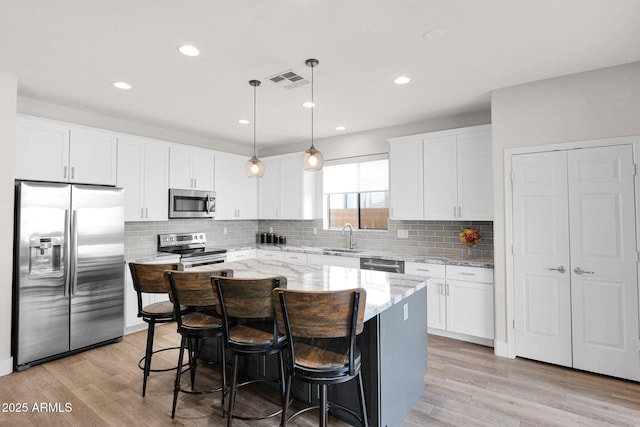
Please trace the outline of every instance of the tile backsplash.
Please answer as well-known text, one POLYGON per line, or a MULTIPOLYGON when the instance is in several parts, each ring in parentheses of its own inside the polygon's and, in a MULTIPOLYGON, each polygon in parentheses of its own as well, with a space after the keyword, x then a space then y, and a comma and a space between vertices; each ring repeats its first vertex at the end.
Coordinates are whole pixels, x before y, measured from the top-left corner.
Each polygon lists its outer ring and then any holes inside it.
MULTIPOLYGON (((322 230, 322 219, 311 220, 218 220, 187 219, 156 222, 125 222, 125 258, 132 259, 153 256, 157 253, 157 235, 165 233, 203 231, 207 233, 208 246, 228 247, 256 243, 258 233, 269 232, 272 227, 274 234, 286 236, 288 245, 301 246, 348 247, 348 233, 342 234, 341 230, 322 230)), ((489 221, 404 221, 389 220, 389 230, 354 230, 356 249, 378 251, 417 256, 452 257, 463 257, 467 251, 466 246, 460 243, 458 233, 465 227, 473 228, 479 231, 482 241, 471 250, 482 258, 493 258, 493 223, 489 221), (402 239, 399 235, 408 236, 402 239)))

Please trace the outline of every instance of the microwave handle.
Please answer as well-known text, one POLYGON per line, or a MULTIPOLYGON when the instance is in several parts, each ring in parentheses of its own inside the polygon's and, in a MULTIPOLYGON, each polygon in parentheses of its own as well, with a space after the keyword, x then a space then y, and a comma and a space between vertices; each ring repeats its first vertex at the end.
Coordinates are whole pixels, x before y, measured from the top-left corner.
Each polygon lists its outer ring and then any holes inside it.
POLYGON ((208 213, 216 212, 215 211, 215 197, 210 195, 208 195, 207 198, 206 208, 208 213))

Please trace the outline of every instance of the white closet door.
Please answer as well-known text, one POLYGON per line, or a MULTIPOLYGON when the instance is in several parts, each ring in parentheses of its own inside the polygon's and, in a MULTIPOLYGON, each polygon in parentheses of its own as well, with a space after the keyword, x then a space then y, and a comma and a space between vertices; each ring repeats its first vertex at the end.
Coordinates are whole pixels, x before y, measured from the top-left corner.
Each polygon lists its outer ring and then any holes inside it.
POLYGON ((574 367, 580 369, 636 380, 640 380, 640 360, 638 352, 638 286, 637 282, 633 152, 631 146, 610 147, 574 150, 569 152, 568 172, 569 182, 571 253, 571 261, 574 367))
POLYGON ((571 300, 570 282, 568 209, 566 152, 547 152, 533 154, 515 155, 512 159, 513 183, 514 282, 515 304, 515 333, 516 355, 566 366, 572 366, 571 327, 571 300))

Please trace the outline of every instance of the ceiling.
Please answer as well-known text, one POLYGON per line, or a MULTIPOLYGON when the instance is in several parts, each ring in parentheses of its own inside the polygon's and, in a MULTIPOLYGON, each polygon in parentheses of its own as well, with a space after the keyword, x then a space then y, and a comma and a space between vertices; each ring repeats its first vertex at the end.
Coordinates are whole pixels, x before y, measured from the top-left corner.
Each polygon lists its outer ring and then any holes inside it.
POLYGON ((253 119, 253 89, 247 81, 255 78, 263 82, 257 90, 257 146, 290 144, 310 139, 311 110, 300 106, 311 98, 310 84, 287 90, 264 78, 289 69, 309 80, 311 68, 305 66, 306 58, 318 58, 319 66, 314 69, 314 134, 316 139, 489 108, 492 89, 640 60, 640 2, 636 0, 545 0, 533 1, 493 0, 140 0, 2 0, 0 4, 0 71, 17 76, 19 96, 250 147, 253 141, 253 125, 239 125, 238 119, 253 119), (176 50, 181 44, 192 44, 202 52, 198 57, 186 57, 176 50), (127 91, 114 88, 111 83, 122 80, 134 86, 127 91), (406 85, 395 85, 393 80, 402 74, 412 78, 406 85), (341 124, 346 130, 335 130, 341 124))

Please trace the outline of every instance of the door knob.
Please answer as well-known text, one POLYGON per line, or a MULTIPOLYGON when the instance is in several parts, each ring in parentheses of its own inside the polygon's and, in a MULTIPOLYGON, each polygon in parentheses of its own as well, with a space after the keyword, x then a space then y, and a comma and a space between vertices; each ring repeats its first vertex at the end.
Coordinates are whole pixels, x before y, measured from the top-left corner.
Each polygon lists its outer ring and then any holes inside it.
POLYGON ((560 265, 562 266, 560 266, 556 268, 549 268, 548 270, 558 271, 560 273, 565 273, 566 270, 564 266, 560 265))
POLYGON ((584 274, 595 274, 595 272, 591 271, 586 271, 584 270, 580 267, 576 267, 573 272, 579 275, 584 274))

